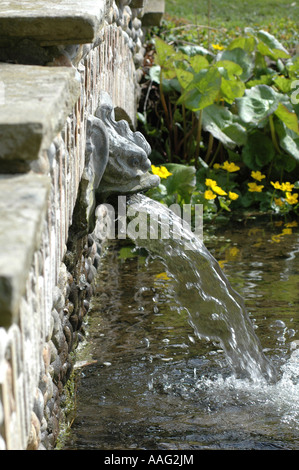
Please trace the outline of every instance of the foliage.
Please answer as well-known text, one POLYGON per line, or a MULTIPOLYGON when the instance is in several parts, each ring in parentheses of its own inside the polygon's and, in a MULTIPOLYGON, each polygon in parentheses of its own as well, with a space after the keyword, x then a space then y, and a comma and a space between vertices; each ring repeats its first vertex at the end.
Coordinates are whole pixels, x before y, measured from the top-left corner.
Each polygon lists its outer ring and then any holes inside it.
POLYGON ((150 41, 149 56, 151 60, 147 73, 147 93, 143 108, 144 112, 138 115, 153 149, 152 160, 155 164, 163 165, 172 175, 163 182, 157 191, 153 191, 153 197, 163 200, 191 201, 204 204, 206 215, 230 212, 232 208, 242 210, 250 208, 284 214, 298 210, 299 206, 292 191, 298 188, 299 136, 298 116, 299 112, 299 56, 292 56, 279 40, 267 31, 246 28, 243 35, 232 39, 225 48, 222 44, 213 44, 213 53, 199 44, 185 45, 156 36, 150 41), (190 180, 181 171, 191 176, 191 168, 194 185, 181 193, 181 188, 177 185, 180 179, 190 180), (277 181, 281 184, 286 180, 293 184, 291 191, 284 191, 272 185, 277 181), (263 175, 263 184, 258 184, 253 175, 263 175), (229 171, 233 164, 238 167, 238 171, 229 171), (206 185, 207 180, 214 180, 214 186, 206 185), (224 193, 215 191, 218 186, 224 193))

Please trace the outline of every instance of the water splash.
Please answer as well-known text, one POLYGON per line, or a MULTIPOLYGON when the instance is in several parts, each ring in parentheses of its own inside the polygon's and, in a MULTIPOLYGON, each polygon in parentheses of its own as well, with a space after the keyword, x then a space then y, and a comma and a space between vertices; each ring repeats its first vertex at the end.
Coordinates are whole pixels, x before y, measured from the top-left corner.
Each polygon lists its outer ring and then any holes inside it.
POLYGON ((154 257, 159 257, 163 262, 168 273, 173 279, 173 293, 179 305, 188 311, 190 322, 198 336, 219 342, 226 354, 227 361, 236 375, 240 377, 247 377, 254 381, 276 382, 277 378, 275 369, 265 355, 246 311, 242 297, 234 290, 215 259, 209 252, 200 238, 194 235, 190 227, 183 224, 181 219, 165 206, 141 194, 136 194, 129 199, 127 217, 132 219, 137 214, 146 215, 148 224, 146 230, 136 231, 136 223, 133 230, 128 223, 128 236, 135 242, 136 246, 145 248, 154 257), (167 233, 168 237, 158 236, 152 236, 158 231, 160 235, 167 233))

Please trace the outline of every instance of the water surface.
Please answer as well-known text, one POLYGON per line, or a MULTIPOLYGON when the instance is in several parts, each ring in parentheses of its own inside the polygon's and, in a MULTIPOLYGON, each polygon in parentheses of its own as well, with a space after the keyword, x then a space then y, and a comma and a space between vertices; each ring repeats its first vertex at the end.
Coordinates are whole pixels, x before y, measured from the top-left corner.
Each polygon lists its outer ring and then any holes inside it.
POLYGON ((266 357, 274 363, 280 378, 276 384, 236 378, 219 343, 198 338, 189 322, 188 312, 178 307, 171 294, 173 281, 165 271, 165 265, 158 259, 151 259, 146 252, 138 251, 126 243, 112 243, 105 252, 97 282, 97 291, 87 325, 88 339, 81 358, 96 362, 80 369, 78 385, 76 418, 66 445, 67 449, 151 449, 251 449, 288 449, 299 450, 299 355, 296 348, 299 337, 299 274, 298 233, 295 227, 281 235, 286 226, 274 226, 267 223, 260 224, 247 221, 205 236, 205 244, 220 264, 234 289, 243 296, 249 315, 266 357))

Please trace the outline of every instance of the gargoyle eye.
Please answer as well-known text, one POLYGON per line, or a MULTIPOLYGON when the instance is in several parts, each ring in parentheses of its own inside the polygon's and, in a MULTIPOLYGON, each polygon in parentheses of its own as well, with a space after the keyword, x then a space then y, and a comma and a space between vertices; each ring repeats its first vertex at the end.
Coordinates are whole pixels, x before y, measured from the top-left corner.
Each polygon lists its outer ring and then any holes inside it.
POLYGON ((137 157, 132 157, 130 160, 130 166, 135 167, 139 166, 140 164, 140 159, 137 157))

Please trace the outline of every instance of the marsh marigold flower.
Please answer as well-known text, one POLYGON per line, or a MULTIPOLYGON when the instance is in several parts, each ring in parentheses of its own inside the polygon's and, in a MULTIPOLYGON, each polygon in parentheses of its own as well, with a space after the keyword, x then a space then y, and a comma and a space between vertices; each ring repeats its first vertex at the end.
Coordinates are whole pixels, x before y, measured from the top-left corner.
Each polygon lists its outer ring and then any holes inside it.
POLYGON ((212 200, 216 198, 216 194, 212 193, 214 192, 210 190, 206 190, 204 194, 205 199, 210 200, 212 200))
POLYGON ((282 207, 284 206, 284 202, 280 199, 282 198, 274 198, 274 201, 277 206, 282 207))
POLYGON ((264 175, 259 171, 252 171, 251 173, 251 177, 256 180, 260 182, 263 179, 267 177, 264 175))
POLYGON ((163 179, 165 179, 169 176, 173 174, 169 172, 165 166, 155 167, 157 166, 151 165, 152 172, 153 174, 158 176, 163 179))
POLYGON ((211 187, 217 185, 217 182, 216 181, 212 179, 206 178, 205 183, 206 186, 211 187))
POLYGON ((217 194, 221 196, 223 195, 227 195, 227 194, 220 186, 216 185, 214 185, 213 187, 212 185, 212 190, 217 194))
POLYGON ((265 187, 262 185, 258 185, 254 182, 250 182, 252 183, 248 183, 249 191, 250 192, 262 192, 262 189, 265 187))
POLYGON ((208 178, 205 181, 206 186, 210 187, 216 194, 221 195, 227 195, 227 193, 219 186, 218 185, 216 181, 208 178))
POLYGON ((234 162, 231 162, 225 161, 222 166, 223 167, 220 167, 229 172, 235 172, 241 169, 239 168, 241 167, 237 166, 234 162))
POLYGON ((272 186, 276 189, 277 189, 281 190, 282 188, 281 184, 277 181, 275 183, 271 181, 272 182, 270 182, 272 186))
POLYGON ((285 224, 285 227, 297 227, 298 225, 299 224, 295 221, 291 221, 293 222, 289 222, 285 224))
POLYGON ((237 193, 229 191, 229 194, 228 195, 231 200, 235 200, 238 199, 239 195, 237 193))
POLYGON ((298 202, 298 193, 291 194, 290 192, 286 192, 286 201, 291 205, 297 204, 298 202))
POLYGON ((218 44, 212 44, 212 47, 216 50, 223 50, 224 48, 225 47, 218 44))
POLYGON ((291 192, 294 187, 294 184, 289 183, 291 182, 285 182, 287 183, 282 183, 281 186, 282 191, 287 192, 291 192))

